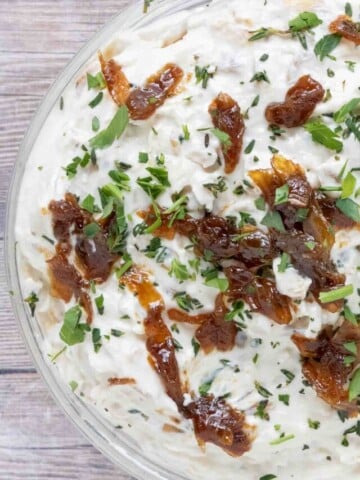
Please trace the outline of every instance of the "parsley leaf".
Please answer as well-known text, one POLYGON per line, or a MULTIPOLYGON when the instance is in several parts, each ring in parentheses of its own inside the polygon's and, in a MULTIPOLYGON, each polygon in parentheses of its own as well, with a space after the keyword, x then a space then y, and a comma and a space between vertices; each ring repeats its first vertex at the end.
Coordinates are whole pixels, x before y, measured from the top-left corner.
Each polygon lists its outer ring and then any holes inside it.
POLYGON ((335 122, 340 123, 344 122, 347 116, 359 107, 360 103, 360 98, 354 98, 340 108, 337 112, 335 112, 333 117, 335 121, 335 122))
POLYGON ((289 27, 292 32, 297 32, 311 29, 316 27, 322 24, 323 22, 315 13, 306 11, 301 13, 295 18, 289 21, 289 27))
POLYGON ((318 119, 313 119, 315 120, 311 120, 304 125, 305 130, 310 133, 314 142, 322 145, 326 147, 331 150, 335 150, 337 153, 341 152, 343 148, 343 144, 338 138, 338 134, 334 131, 331 130, 328 126, 318 119))
POLYGON ((170 276, 173 276, 181 282, 188 280, 190 277, 190 275, 187 269, 186 265, 183 264, 176 259, 172 259, 171 267, 169 273, 170 276))
POLYGON ((285 232, 285 229, 280 213, 276 211, 271 211, 266 214, 264 218, 262 219, 261 224, 268 227, 268 228, 272 228, 282 233, 285 232))
POLYGON ((328 34, 330 35, 326 35, 321 39, 319 40, 315 46, 314 53, 319 57, 320 61, 322 61, 337 47, 341 40, 341 36, 337 34, 328 34))
POLYGON ((121 106, 111 121, 107 128, 101 131, 94 137, 90 140, 90 144, 91 148, 97 149, 103 149, 108 147, 112 145, 117 138, 118 140, 124 132, 129 122, 129 115, 128 110, 126 106, 121 106))
POLYGON ((70 346, 83 342, 85 338, 85 332, 88 327, 86 324, 80 324, 80 320, 82 315, 82 311, 79 305, 77 305, 65 312, 63 325, 60 331, 60 337, 63 342, 70 346))
POLYGON ((360 368, 358 368, 355 372, 350 381, 349 390, 349 400, 352 401, 359 397, 360 393, 360 368))
POLYGON ((31 294, 26 298, 24 300, 29 306, 32 318, 34 316, 36 308, 36 304, 38 303, 39 299, 35 292, 31 292, 31 294))
POLYGON ((360 220, 359 205, 349 198, 347 198, 337 199, 336 204, 337 208, 345 215, 351 219, 356 222, 360 222, 360 220))

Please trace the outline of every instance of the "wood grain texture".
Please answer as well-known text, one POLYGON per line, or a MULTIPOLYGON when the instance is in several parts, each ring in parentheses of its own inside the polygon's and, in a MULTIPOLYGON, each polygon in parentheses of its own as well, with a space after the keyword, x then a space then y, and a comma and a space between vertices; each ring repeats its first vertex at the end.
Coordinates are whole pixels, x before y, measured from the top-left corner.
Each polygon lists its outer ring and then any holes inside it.
POLYGON ((78 433, 54 402, 42 380, 36 372, 26 350, 12 312, 4 274, 4 233, 6 198, 12 170, 20 142, 42 98, 53 81, 76 52, 103 24, 132 0, 0 0, 0 230, 0 458, 0 480, 128 480, 128 476, 118 471, 78 433))

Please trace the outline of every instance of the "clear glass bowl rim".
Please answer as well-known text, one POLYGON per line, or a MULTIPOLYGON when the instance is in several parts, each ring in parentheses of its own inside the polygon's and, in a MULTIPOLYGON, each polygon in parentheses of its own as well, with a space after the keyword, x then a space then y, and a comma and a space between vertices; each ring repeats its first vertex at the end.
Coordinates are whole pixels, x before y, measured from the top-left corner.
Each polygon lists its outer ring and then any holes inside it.
POLYGON ((17 195, 20 189, 27 159, 48 116, 64 90, 100 46, 106 45, 119 30, 134 29, 150 24, 169 15, 208 4, 210 0, 157 0, 150 8, 147 14, 143 14, 144 0, 135 0, 104 26, 98 33, 94 35, 74 57, 58 77, 46 95, 31 122, 27 132, 20 146, 13 170, 7 201, 5 236, 5 269, 14 313, 27 348, 38 371, 47 385, 54 399, 72 422, 92 444, 117 466, 130 475, 140 479, 157 480, 189 480, 145 458, 139 448, 133 446, 127 438, 113 428, 111 430, 99 414, 97 415, 57 377, 56 370, 45 359, 40 344, 41 332, 36 320, 32 318, 24 304, 17 262, 15 228, 15 223, 17 212, 17 195))

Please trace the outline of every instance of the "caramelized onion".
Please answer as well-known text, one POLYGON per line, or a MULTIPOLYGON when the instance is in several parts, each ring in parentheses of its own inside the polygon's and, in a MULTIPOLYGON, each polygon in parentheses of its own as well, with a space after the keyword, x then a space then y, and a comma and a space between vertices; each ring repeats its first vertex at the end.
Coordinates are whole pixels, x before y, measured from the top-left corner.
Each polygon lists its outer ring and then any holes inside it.
POLYGON ((205 353, 209 353, 216 348, 220 351, 231 351, 235 344, 235 338, 237 333, 237 329, 233 321, 227 321, 225 317, 228 311, 224 303, 223 297, 221 294, 217 296, 214 312, 192 316, 182 311, 174 309, 170 309, 168 312, 169 318, 174 321, 200 325, 198 329, 196 330, 195 335, 205 353))
POLYGON ((321 84, 315 80, 309 75, 305 75, 299 79, 295 85, 288 90, 284 102, 274 103, 270 104, 266 109, 265 114, 267 121, 271 124, 288 127, 287 128, 297 127, 305 124, 314 111, 317 104, 324 98, 325 92, 321 84))
POLYGON ((227 94, 223 93, 220 93, 209 106, 209 112, 212 118, 214 126, 229 136, 229 142, 222 142, 222 150, 225 162, 225 173, 229 174, 234 171, 239 162, 242 148, 245 129, 244 119, 238 104, 234 99, 227 94))
POLYGON ((99 59, 101 67, 102 72, 106 82, 109 92, 115 103, 119 106, 125 105, 130 93, 130 84, 125 75, 121 67, 115 60, 111 59, 106 61, 101 53, 99 53, 99 59))
POLYGON ((348 40, 352 42, 356 45, 360 45, 360 31, 358 26, 349 16, 345 15, 340 15, 330 24, 329 28, 332 33, 337 34, 348 40))
POLYGON ((130 115, 133 120, 144 120, 149 118, 159 107, 163 105, 167 98, 174 95, 178 86, 183 78, 184 73, 181 68, 174 64, 167 64, 158 72, 149 78, 144 86, 132 89, 126 103, 129 110, 130 115))
MULTIPOLYGON (((347 384, 354 365, 346 365, 343 360, 350 354, 344 347, 344 343, 349 342, 355 342, 359 352, 360 344, 360 328, 352 325, 346 321, 338 329, 334 329, 330 326, 325 327, 315 339, 309 339, 297 333, 293 335, 292 339, 299 350, 303 361, 303 373, 305 377, 316 391, 317 395, 334 408, 347 411, 351 415, 355 415, 359 413, 359 408, 354 401, 350 403, 347 384)), ((356 358, 355 362, 359 363, 360 359, 356 358)))

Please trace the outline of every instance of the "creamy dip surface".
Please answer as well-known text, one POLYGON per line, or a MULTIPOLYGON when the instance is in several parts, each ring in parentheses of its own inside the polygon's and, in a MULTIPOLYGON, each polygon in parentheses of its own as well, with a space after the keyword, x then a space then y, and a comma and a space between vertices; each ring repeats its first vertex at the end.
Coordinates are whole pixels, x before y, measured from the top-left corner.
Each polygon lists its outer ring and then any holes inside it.
MULTIPOLYGON (((345 12, 344 0, 218 0, 199 10, 181 13, 135 32, 119 32, 102 51, 105 60, 114 59, 133 87, 144 85, 149 77, 170 63, 182 68, 183 76, 176 90, 146 119, 129 118, 124 132, 103 148, 89 141, 108 127, 119 110, 104 82, 98 57, 93 57, 65 91, 45 123, 27 163, 19 195, 16 233, 23 297, 32 308, 44 334, 43 351, 65 384, 103 414, 120 431, 135 440, 148 458, 192 480, 242 478, 248 480, 292 479, 323 480, 360 477, 360 429, 357 421, 359 390, 356 381, 358 339, 347 339, 348 361, 353 367, 343 388, 355 390, 352 413, 324 400, 303 374, 301 354, 291 337, 295 332, 314 340, 325 326, 336 327, 344 321, 343 310, 354 323, 360 311, 359 231, 356 224, 337 229, 331 255, 335 271, 345 275, 345 292, 340 291, 338 308, 329 309, 308 292, 313 280, 293 265, 296 259, 281 252, 266 265, 277 291, 291 303, 292 321, 283 325, 239 299, 237 305, 227 297, 228 321, 236 323, 238 330, 233 348, 222 351, 217 347, 206 353, 196 338, 196 325, 170 320, 168 309, 182 310, 192 316, 214 311, 215 298, 227 287, 223 264, 216 264, 215 281, 205 273, 215 265, 207 250, 198 255, 190 238, 176 233, 173 239, 156 237, 156 228, 144 233, 143 220, 138 214, 153 208, 167 212, 182 195, 187 215, 200 220, 207 214, 231 218, 239 228, 248 223, 266 233, 270 230, 262 222, 270 208, 249 171, 270 168, 274 153, 302 166, 313 193, 322 187, 334 203, 342 197, 346 217, 358 218, 356 195, 360 186, 358 173, 360 124, 358 120, 360 54, 355 42, 328 31, 330 23, 345 12), (111 184, 121 193, 127 232, 124 248, 104 281, 91 281, 87 291, 94 309, 93 321, 71 342, 64 334, 64 317, 68 311, 82 314, 76 325, 86 323, 86 315, 75 295, 65 301, 52 289, 48 261, 54 257, 56 240, 49 202, 63 200, 66 193, 76 194, 80 205, 95 213, 86 234, 91 240, 104 211, 98 189, 111 184), (231 455, 214 442, 198 439, 191 418, 185 418, 168 394, 148 349, 144 321, 148 314, 136 293, 121 279, 135 269, 141 270, 165 303, 162 318, 172 336, 186 405, 202 395, 221 399, 244 416, 250 447, 241 455, 231 455), (284 102, 287 91, 308 74, 324 88, 323 99, 317 102, 303 124, 291 128, 281 125, 270 128, 264 112, 271 102, 284 102), (215 128, 208 108, 221 91, 231 96, 240 107, 245 129, 241 152, 234 172, 224 172, 224 155, 232 139, 220 128, 215 128), (310 23, 289 33, 289 22, 305 12, 312 12, 310 23), (159 195, 152 198, 137 181, 150 177, 150 184, 161 185, 159 195), (327 130, 310 132, 314 119, 327 130), (108 175, 112 170, 128 176, 125 181, 108 175), (345 104, 349 108, 334 117, 345 104)), ((360 14, 358 1, 346 4, 346 14, 357 22, 360 14)), ((82 273, 73 249, 68 260, 82 273)), ((75 246, 76 238, 71 234, 70 246, 75 246)), ((315 246, 307 241, 310 252, 315 246)))

